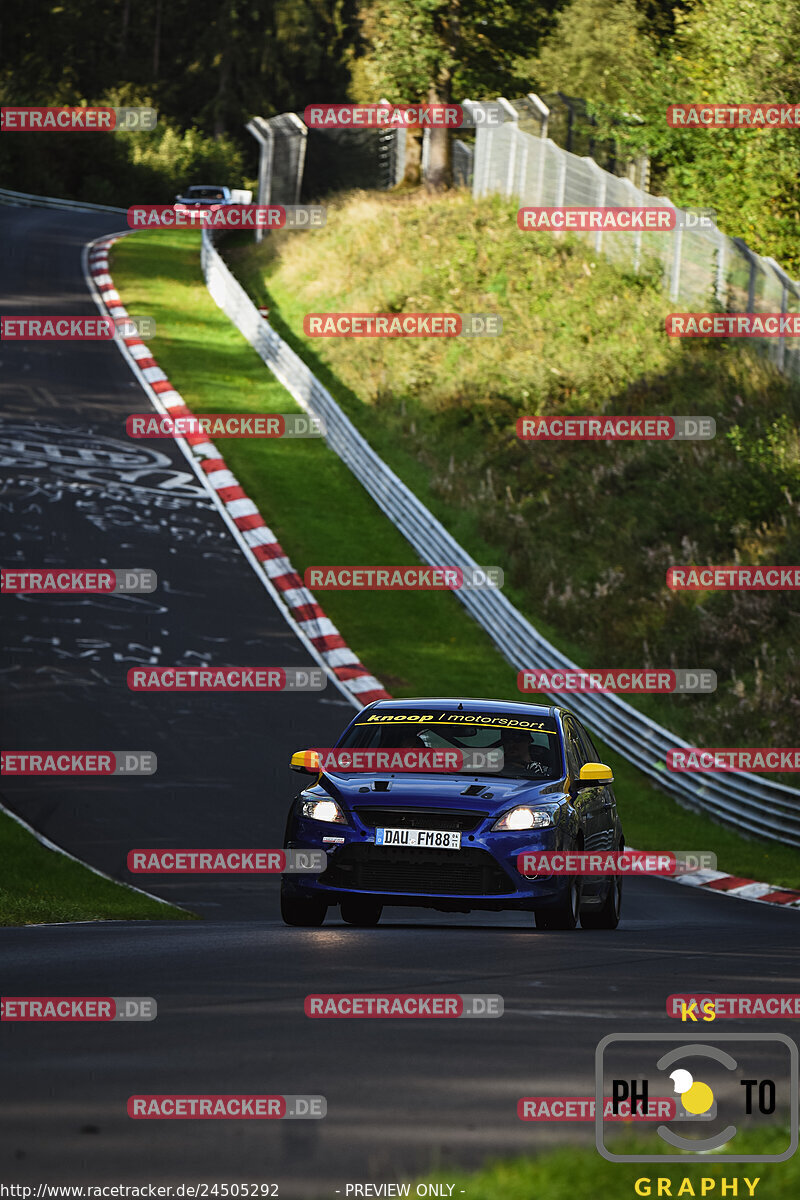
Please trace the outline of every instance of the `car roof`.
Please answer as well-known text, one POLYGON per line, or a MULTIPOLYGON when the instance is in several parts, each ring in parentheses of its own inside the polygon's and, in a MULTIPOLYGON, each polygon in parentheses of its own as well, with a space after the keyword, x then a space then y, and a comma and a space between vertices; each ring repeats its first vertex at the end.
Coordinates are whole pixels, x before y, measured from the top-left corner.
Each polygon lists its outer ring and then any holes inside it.
POLYGON ((565 711, 554 705, 531 704, 518 701, 474 698, 432 697, 417 697, 419 698, 379 700, 368 706, 370 711, 379 711, 383 709, 402 709, 412 710, 422 705, 438 707, 445 711, 516 713, 540 716, 555 716, 560 712, 565 711))

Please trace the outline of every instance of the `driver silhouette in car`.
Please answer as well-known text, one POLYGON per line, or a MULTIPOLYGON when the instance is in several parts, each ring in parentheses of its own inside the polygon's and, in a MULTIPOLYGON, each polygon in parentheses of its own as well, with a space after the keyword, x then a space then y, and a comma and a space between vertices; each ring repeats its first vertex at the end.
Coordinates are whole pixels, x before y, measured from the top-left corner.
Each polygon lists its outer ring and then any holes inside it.
POLYGON ((551 757, 547 747, 533 743, 528 731, 513 729, 502 729, 500 737, 500 744, 503 750, 504 760, 503 770, 510 769, 517 773, 522 772, 536 778, 550 778, 552 768, 551 757))

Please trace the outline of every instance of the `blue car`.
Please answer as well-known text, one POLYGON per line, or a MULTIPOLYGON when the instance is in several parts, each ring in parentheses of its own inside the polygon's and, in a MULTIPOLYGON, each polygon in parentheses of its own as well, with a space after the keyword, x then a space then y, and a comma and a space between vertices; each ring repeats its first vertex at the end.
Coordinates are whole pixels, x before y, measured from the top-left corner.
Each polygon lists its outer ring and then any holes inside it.
MULTIPOLYGON (((477 699, 378 700, 356 714, 337 744, 336 770, 319 768, 326 758, 314 750, 294 753, 290 767, 315 777, 291 804, 284 843, 286 849, 326 851, 328 864, 322 874, 283 874, 280 905, 284 922, 293 926, 321 926, 330 907, 339 906, 343 920, 357 926, 376 926, 385 906, 425 907, 447 912, 519 910, 533 912, 537 929, 616 928, 620 918, 621 876, 523 875, 518 869, 518 855, 534 851, 619 851, 625 846, 609 768, 601 762, 592 740, 577 718, 562 707, 477 699), (471 752, 465 768, 441 772, 342 769, 340 751, 398 748, 471 752), (492 750, 502 769, 488 769, 492 750), (486 770, 476 768, 486 758, 486 770)), ((361 761, 377 761, 377 755, 360 754, 361 761)))

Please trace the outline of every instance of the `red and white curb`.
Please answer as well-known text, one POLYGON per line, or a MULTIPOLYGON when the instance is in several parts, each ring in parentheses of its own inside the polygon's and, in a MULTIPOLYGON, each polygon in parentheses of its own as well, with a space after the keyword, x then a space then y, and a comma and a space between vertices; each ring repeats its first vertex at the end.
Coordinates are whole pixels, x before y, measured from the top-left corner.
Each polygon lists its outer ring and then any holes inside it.
MULTIPOLYGON (((233 530, 249 552, 248 557, 265 582, 279 607, 308 649, 351 703, 358 708, 378 699, 388 699, 390 695, 358 659, 293 567, 288 556, 250 498, 229 469, 215 445, 202 434, 190 434, 181 439, 199 477, 216 499, 233 530)), ((193 415, 183 398, 158 365, 150 349, 136 334, 116 337, 132 370, 157 409, 172 416, 193 415)), ((123 234, 96 240, 88 248, 87 267, 98 306, 115 319, 129 318, 109 271, 108 250, 123 234)))
POLYGON ((677 877, 675 882, 689 886, 699 887, 741 899, 800 909, 800 891, 793 890, 762 882, 754 881, 716 870, 706 869, 677 877))

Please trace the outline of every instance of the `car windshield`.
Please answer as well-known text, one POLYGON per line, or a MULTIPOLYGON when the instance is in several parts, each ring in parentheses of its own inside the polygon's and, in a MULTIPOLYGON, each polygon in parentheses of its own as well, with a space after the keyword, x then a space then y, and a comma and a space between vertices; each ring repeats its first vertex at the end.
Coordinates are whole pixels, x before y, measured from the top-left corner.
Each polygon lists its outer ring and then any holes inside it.
POLYGON ((220 200, 224 198, 223 192, 219 188, 198 186, 191 186, 186 193, 187 198, 209 200, 220 200))
POLYGON ((411 711, 383 710, 366 714, 357 720, 338 745, 343 748, 390 748, 503 750, 503 766, 500 771, 483 771, 467 768, 457 773, 473 775, 479 774, 544 781, 558 779, 562 774, 560 742, 555 721, 551 717, 527 716, 517 713, 476 712, 441 710, 425 707, 411 711))

